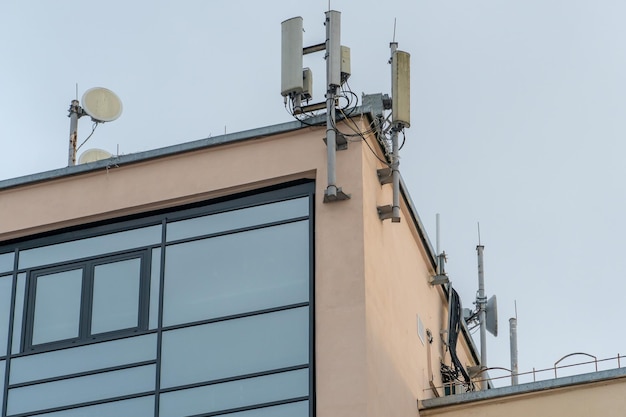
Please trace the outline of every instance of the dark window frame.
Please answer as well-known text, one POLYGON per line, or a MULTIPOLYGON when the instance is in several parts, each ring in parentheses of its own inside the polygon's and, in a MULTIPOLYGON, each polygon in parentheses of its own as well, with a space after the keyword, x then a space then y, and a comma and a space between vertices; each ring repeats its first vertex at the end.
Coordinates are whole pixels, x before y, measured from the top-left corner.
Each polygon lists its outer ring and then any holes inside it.
POLYGON ((121 254, 102 256, 64 265, 34 269, 28 272, 27 277, 26 299, 22 346, 20 351, 24 352, 48 350, 91 343, 95 341, 106 340, 122 337, 148 330, 150 295, 150 283, 151 251, 147 248, 140 250, 136 250, 121 254), (94 267, 132 259, 139 259, 140 263, 137 326, 93 334, 91 330, 91 325, 93 310, 94 267), (38 277, 78 269, 82 269, 81 294, 79 324, 79 332, 78 337, 58 340, 33 345, 33 338, 37 284, 38 277))
MULTIPOLYGON (((0 252, 15 251, 13 273, 13 293, 11 301, 11 323, 14 324, 14 314, 22 317, 19 329, 10 326, 7 355, 7 368, 5 372, 4 401, 0 401, 0 414, 6 413, 9 389, 44 382, 39 380, 12 386, 9 382, 10 371, 8 365, 12 357, 21 357, 148 334, 157 333, 156 384, 154 391, 70 405, 25 413, 24 415, 32 415, 56 411, 73 410, 92 405, 97 405, 127 399, 134 399, 145 396, 154 396, 156 417, 159 409, 159 397, 160 393, 186 388, 180 387, 165 389, 160 387, 161 347, 161 336, 165 330, 159 318, 158 329, 148 330, 150 302, 150 270, 153 266, 153 249, 161 248, 159 289, 163 289, 163 269, 165 241, 165 230, 160 244, 151 244, 124 252, 110 252, 53 264, 20 268, 18 264, 20 251, 48 245, 92 237, 159 224, 164 225, 169 222, 248 207, 258 206, 305 196, 309 198, 309 213, 307 217, 309 224, 309 302, 301 305, 284 306, 280 308, 292 308, 309 305, 309 362, 301 367, 309 369, 309 396, 278 401, 275 406, 308 400, 309 416, 316 416, 315 343, 315 215, 316 193, 315 180, 304 179, 174 207, 170 207, 112 219, 108 219, 1 242, 0 252), (32 311, 34 300, 30 292, 30 272, 68 270, 75 266, 97 260, 108 260, 120 255, 147 251, 146 265, 142 264, 142 272, 146 271, 140 294, 147 293, 143 308, 146 325, 145 330, 134 332, 116 332, 106 337, 89 338, 70 343, 63 341, 37 345, 29 350, 25 349, 27 336, 25 331, 29 318, 27 313, 32 311), (25 289, 22 293, 23 308, 16 312, 17 298, 15 290, 20 275, 24 275, 25 289), (19 341, 19 349, 11 352, 11 340, 19 341)), ((116 369, 108 368, 94 371, 86 371, 79 376, 91 375, 116 369)), ((159 293, 157 312, 161 316, 163 304, 163 292, 159 293)), ((266 407, 270 404, 253 404, 244 409, 253 410, 266 407)), ((281 372, 289 369, 273 369, 266 374, 281 372)), ((63 375, 50 380, 62 380, 71 376, 63 375)), ((235 379, 244 379, 255 375, 240 375, 235 379)), ((267 311, 254 311, 245 315, 261 314, 267 311)), ((200 323, 188 323, 177 327, 187 327, 200 323)), ((129 367, 143 365, 147 363, 133 363, 129 367)), ((204 381, 201 385, 216 383, 204 381)), ((226 320, 234 317, 226 317, 219 320, 226 320)), ((226 412, 245 411, 241 409, 226 412)), ((298 218, 289 221, 305 220, 298 218)))

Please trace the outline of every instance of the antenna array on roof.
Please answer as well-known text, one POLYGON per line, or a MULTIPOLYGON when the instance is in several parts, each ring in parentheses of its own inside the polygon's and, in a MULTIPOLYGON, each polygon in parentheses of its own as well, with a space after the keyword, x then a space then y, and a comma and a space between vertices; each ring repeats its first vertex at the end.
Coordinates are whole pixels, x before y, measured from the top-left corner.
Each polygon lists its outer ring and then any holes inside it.
POLYGON ((116 94, 106 88, 96 87, 88 90, 83 94, 82 99, 83 107, 80 106, 80 102, 76 99, 72 100, 69 110, 70 124, 69 150, 68 153, 68 166, 72 166, 76 164, 76 155, 77 151, 91 136, 99 123, 114 121, 122 114, 122 102, 116 94), (90 116, 94 124, 91 134, 83 142, 80 146, 77 146, 78 136, 78 119, 85 115, 90 116))

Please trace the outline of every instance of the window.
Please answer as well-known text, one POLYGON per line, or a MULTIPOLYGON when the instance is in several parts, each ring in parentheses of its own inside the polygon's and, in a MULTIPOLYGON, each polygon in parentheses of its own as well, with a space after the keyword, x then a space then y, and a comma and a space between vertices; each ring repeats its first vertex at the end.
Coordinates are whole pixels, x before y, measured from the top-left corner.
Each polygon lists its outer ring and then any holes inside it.
POLYGON ((146 416, 310 417, 314 415, 313 274, 313 182, 246 194, 77 228, 27 239, 0 248, 0 417, 17 415, 21 417, 146 416))
POLYGON ((147 276, 149 251, 141 251, 133 253, 91 260, 68 266, 31 271, 29 278, 29 301, 25 340, 25 350, 33 349, 53 343, 77 343, 123 332, 133 332, 147 328, 148 307, 147 276))

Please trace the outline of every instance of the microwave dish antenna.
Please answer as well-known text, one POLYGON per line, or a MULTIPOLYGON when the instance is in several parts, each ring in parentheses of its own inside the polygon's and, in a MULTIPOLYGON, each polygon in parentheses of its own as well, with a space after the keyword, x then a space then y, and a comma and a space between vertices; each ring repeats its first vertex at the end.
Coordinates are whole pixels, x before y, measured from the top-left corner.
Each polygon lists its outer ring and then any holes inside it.
POLYGON ((106 151, 101 149, 93 148, 94 149, 89 149, 82 153, 78 160, 78 163, 81 164, 93 162, 100 160, 111 158, 113 155, 106 151))
POLYGON ((116 120, 122 114, 122 102, 116 94, 110 90, 100 87, 96 87, 88 90, 84 93, 81 100, 84 111, 88 115, 96 122, 110 122, 116 120))
POLYGON ((90 138, 98 124, 113 121, 119 118, 122 112, 122 102, 116 94, 106 88, 98 87, 87 90, 82 97, 82 108, 80 102, 76 99, 72 100, 69 110, 70 126, 68 157, 68 166, 74 166, 76 163, 76 154, 78 149, 90 138), (78 138, 78 119, 85 115, 90 116, 94 124, 91 134, 84 140, 80 146, 77 146, 78 138))

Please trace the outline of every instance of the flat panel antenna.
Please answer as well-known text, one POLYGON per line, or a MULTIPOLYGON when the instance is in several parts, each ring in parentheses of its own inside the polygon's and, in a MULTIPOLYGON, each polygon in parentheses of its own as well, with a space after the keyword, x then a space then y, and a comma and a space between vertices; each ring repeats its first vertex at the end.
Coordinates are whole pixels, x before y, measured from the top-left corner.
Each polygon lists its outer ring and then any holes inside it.
POLYGON ((406 127, 410 127, 410 53, 397 50, 393 52, 391 61, 392 65, 392 122, 395 124, 400 124, 406 127))
POLYGON ((292 94, 298 94, 302 92, 303 88, 303 18, 299 16, 283 21, 281 25, 281 95, 286 97, 292 94))

